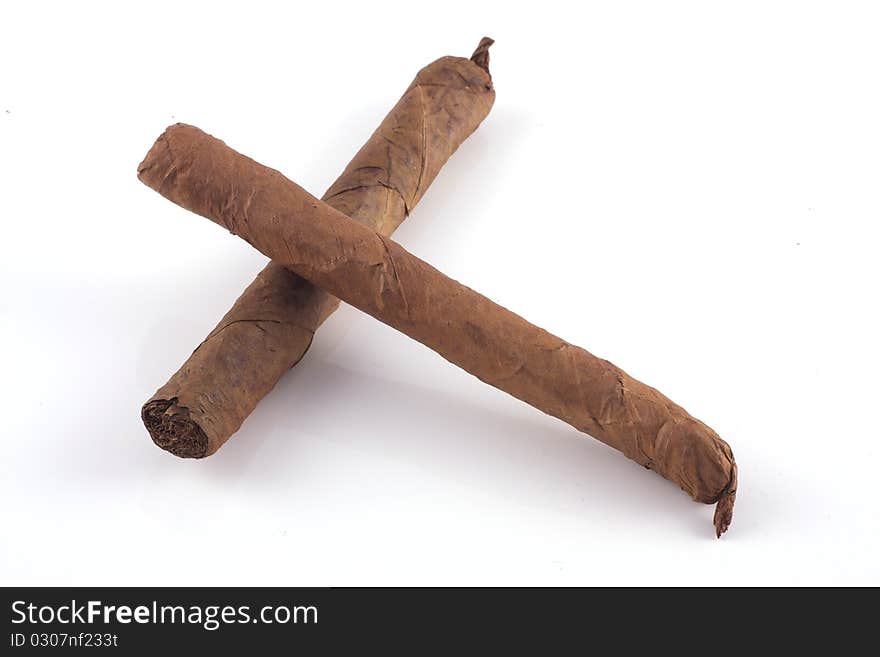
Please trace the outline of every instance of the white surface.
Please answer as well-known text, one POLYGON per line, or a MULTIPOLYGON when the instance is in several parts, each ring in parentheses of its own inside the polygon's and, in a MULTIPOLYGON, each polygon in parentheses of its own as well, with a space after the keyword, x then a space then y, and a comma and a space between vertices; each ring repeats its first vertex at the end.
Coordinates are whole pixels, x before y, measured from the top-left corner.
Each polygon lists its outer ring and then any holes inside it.
POLYGON ((446 0, 431 12, 414 3, 227 5, 23 3, 5 7, 0 25, 0 343, 2 418, 0 431, 0 584, 880 584, 877 496, 878 240, 880 161, 880 23, 873 3, 610 3, 604 7, 541 3, 528 9, 446 0), (443 54, 468 55, 484 32, 498 40, 491 54, 498 101, 488 119, 454 156, 396 238, 414 253, 540 325, 608 359, 661 390, 719 431, 733 446, 742 475, 733 528, 720 542, 712 536, 711 507, 693 503, 673 485, 578 432, 478 382, 420 345, 348 307, 322 327, 312 349, 217 455, 201 461, 180 461, 153 446, 139 420, 140 404, 178 367, 266 261, 248 245, 159 197, 136 180, 136 165, 167 123, 189 121, 321 194, 423 66, 443 54))

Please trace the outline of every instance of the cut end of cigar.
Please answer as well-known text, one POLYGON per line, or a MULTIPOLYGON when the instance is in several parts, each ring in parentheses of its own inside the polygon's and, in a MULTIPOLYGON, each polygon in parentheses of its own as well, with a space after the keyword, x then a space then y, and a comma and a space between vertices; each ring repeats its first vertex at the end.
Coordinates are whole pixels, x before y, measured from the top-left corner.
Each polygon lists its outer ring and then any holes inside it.
POLYGON ((162 193, 162 186, 173 184, 177 171, 174 165, 175 159, 171 151, 170 141, 177 133, 202 132, 193 126, 178 122, 167 127, 154 143, 143 160, 138 166, 137 173, 138 179, 146 185, 162 193))
POLYGON ((489 68, 489 48, 493 45, 494 41, 491 37, 483 37, 471 57, 472 61, 491 75, 489 68))
POLYGON ((734 507, 737 489, 737 467, 735 462, 732 462, 732 472, 730 482, 725 490, 718 499, 714 515, 714 524, 717 538, 720 538, 723 533, 727 531, 732 521, 734 507))
POLYGON ((201 427, 191 419, 188 408, 178 405, 177 398, 170 399, 152 399, 142 407, 142 419, 152 439, 157 446, 181 458, 202 458, 208 455, 208 439, 201 427))

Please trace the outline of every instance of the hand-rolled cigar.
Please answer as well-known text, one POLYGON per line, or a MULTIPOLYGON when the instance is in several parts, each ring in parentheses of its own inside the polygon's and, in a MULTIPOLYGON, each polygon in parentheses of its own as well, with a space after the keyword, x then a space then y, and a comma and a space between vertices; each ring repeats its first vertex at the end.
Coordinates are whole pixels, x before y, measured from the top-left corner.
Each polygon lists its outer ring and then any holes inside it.
POLYGON ((221 225, 310 282, 436 351, 443 357, 486 382, 596 438, 679 485, 696 501, 717 504, 714 521, 718 537, 730 524, 737 486, 737 471, 731 448, 712 430, 656 390, 636 380, 611 363, 553 335, 445 275, 392 241, 318 200, 279 173, 240 154, 195 127, 179 124, 169 127, 153 146, 137 171, 141 181, 174 202, 221 225))
MULTIPOLYGON (((212 454, 224 444, 283 375, 301 359, 309 347, 315 330, 338 307, 338 300, 274 262, 269 263, 183 365, 142 408, 142 418, 155 444, 180 457, 202 457, 212 454)), ((443 57, 421 70, 403 96, 322 199, 342 213, 385 235, 391 234, 414 207, 450 156, 487 116, 495 97, 488 66, 488 50, 493 40, 484 37, 471 58, 443 57)))

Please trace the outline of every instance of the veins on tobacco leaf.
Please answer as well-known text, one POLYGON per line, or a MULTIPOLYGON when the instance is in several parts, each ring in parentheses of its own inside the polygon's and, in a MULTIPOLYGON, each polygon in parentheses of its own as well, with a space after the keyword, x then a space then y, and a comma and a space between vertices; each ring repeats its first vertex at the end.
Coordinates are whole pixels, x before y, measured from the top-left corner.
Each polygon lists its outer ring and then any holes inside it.
POLYGON ((166 190, 172 187, 178 175, 179 171, 178 166, 171 166, 168 170, 163 177, 162 181, 159 187, 166 190))
MULTIPOLYGON (((624 381, 622 373, 618 370, 615 374, 617 381, 617 386, 620 402, 628 417, 629 423, 634 432, 633 442, 637 451, 644 459, 646 467, 651 467, 654 462, 650 457, 643 447, 643 440, 644 432, 639 430, 641 423, 640 418, 636 417, 637 413, 637 408, 627 397, 629 394, 624 381)), ((656 444, 656 438, 659 432, 653 436, 656 444)))
POLYGON ((423 178, 426 169, 427 161, 427 134, 426 132, 427 126, 425 98, 420 86, 419 88, 422 123, 422 137, 421 160, 421 165, 415 191, 415 196, 418 197, 420 192, 423 178))
MULTIPOLYGON (((266 319, 256 318, 254 319, 238 319, 229 322, 211 332, 196 348, 193 353, 197 352, 200 348, 216 337, 228 328, 234 325, 243 323, 255 325, 261 332, 266 333, 266 329, 259 324, 263 323, 282 324, 287 323, 310 334, 314 335, 315 329, 275 319, 266 319)), ((270 349, 273 353, 276 349, 270 349)))
POLYGON ((250 207, 252 203, 258 192, 256 189, 252 189, 249 193, 245 201, 242 211, 245 219, 245 223, 248 223, 248 218, 250 207))
POLYGON ((324 202, 328 202, 332 199, 345 193, 362 189, 368 189, 377 186, 388 186, 383 183, 378 181, 373 183, 368 183, 355 185, 338 190, 331 195, 324 198, 324 202))
MULTIPOLYGON (((351 248, 342 250, 340 253, 326 261, 320 265, 310 265, 312 269, 325 272, 334 268, 338 262, 346 260, 355 253, 362 250, 364 244, 364 240, 358 240, 351 248)), ((286 238, 282 237, 282 242, 287 250, 290 262, 301 262, 301 260, 294 257, 286 238)), ((336 244, 340 244, 339 239, 336 244)), ((378 234, 375 235, 381 239, 378 234)))
POLYGON ((402 283, 396 268, 396 265, 385 238, 377 234, 385 250, 388 262, 390 263, 392 272, 403 303, 406 316, 409 318, 410 314, 410 310, 402 283))
POLYGON ((261 319, 240 319, 234 320, 224 325, 212 333, 209 338, 214 336, 228 327, 238 323, 253 323, 263 330, 259 325, 260 322, 282 324, 282 320, 270 319, 261 319))
MULTIPOLYGON (((404 207, 405 216, 409 216, 410 208, 408 203, 403 193, 395 186, 389 183, 382 181, 378 181, 378 185, 396 193, 400 197, 404 207)), ((387 216, 388 206, 388 201, 386 197, 385 215, 387 216)))
POLYGON ((505 376, 498 380, 499 383, 508 381, 514 378, 523 372, 526 368, 526 362, 521 362, 511 373, 505 376))
MULTIPOLYGON (((571 367, 574 377, 577 390, 585 390, 582 378, 581 370, 573 360, 571 367)), ((592 422, 602 431, 606 431, 606 423, 599 420, 599 419, 587 406, 586 402, 583 402, 584 410, 592 422)), ((572 346, 564 340, 561 345, 553 349, 549 350, 555 352, 564 350, 566 348, 572 346)))
POLYGON ((383 210, 382 217, 387 219, 389 209, 391 193, 393 191, 399 195, 404 206, 404 218, 407 218, 409 214, 406 202, 401 193, 392 187, 381 182, 379 184, 386 189, 385 200, 385 204, 383 210))
POLYGON ((463 81, 466 88, 469 88, 470 84, 470 81, 463 75, 457 70, 453 69, 453 72, 463 81))
MULTIPOLYGON (((391 145, 394 143, 383 135, 383 138, 386 142, 386 156, 387 168, 386 166, 387 177, 389 182, 387 184, 382 181, 377 181, 390 189, 395 189, 400 196, 404 206, 405 217, 408 217, 410 212, 410 206, 405 196, 398 190, 394 187, 392 187, 390 182, 393 178, 392 170, 393 164, 393 159, 391 155, 391 145)), ((388 200, 386 196, 386 212, 388 200)))
MULTIPOLYGON (((382 138, 386 143, 390 145, 405 151, 405 148, 387 136, 383 134, 382 138)), ((391 158, 390 151, 389 150, 388 155, 389 161, 391 158)))

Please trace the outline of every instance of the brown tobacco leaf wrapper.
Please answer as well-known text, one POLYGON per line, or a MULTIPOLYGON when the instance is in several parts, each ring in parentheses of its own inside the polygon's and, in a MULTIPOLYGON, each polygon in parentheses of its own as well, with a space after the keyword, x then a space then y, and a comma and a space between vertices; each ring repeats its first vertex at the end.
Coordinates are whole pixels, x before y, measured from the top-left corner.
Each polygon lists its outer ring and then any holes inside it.
MULTIPOLYGON (((236 430, 287 370, 296 364, 309 348, 315 330, 338 307, 339 300, 275 263, 271 261, 175 375, 144 405, 141 416, 155 444, 181 457, 203 457, 214 453, 236 430)), ((324 196, 324 200, 337 210, 386 236, 392 233, 414 207, 449 157, 486 117, 493 103, 495 94, 488 69, 488 49, 493 40, 484 37, 472 58, 444 57, 422 69, 398 103, 324 196)))
POLYGON ((139 179, 168 199, 223 226, 312 283, 422 343, 480 379, 593 436, 679 485, 698 502, 717 503, 715 525, 718 536, 730 525, 738 476, 731 449, 714 431, 654 389, 630 377, 618 367, 560 339, 448 277, 393 242, 315 198, 279 173, 242 155, 194 127, 180 124, 170 127, 156 142, 139 167, 139 179))

